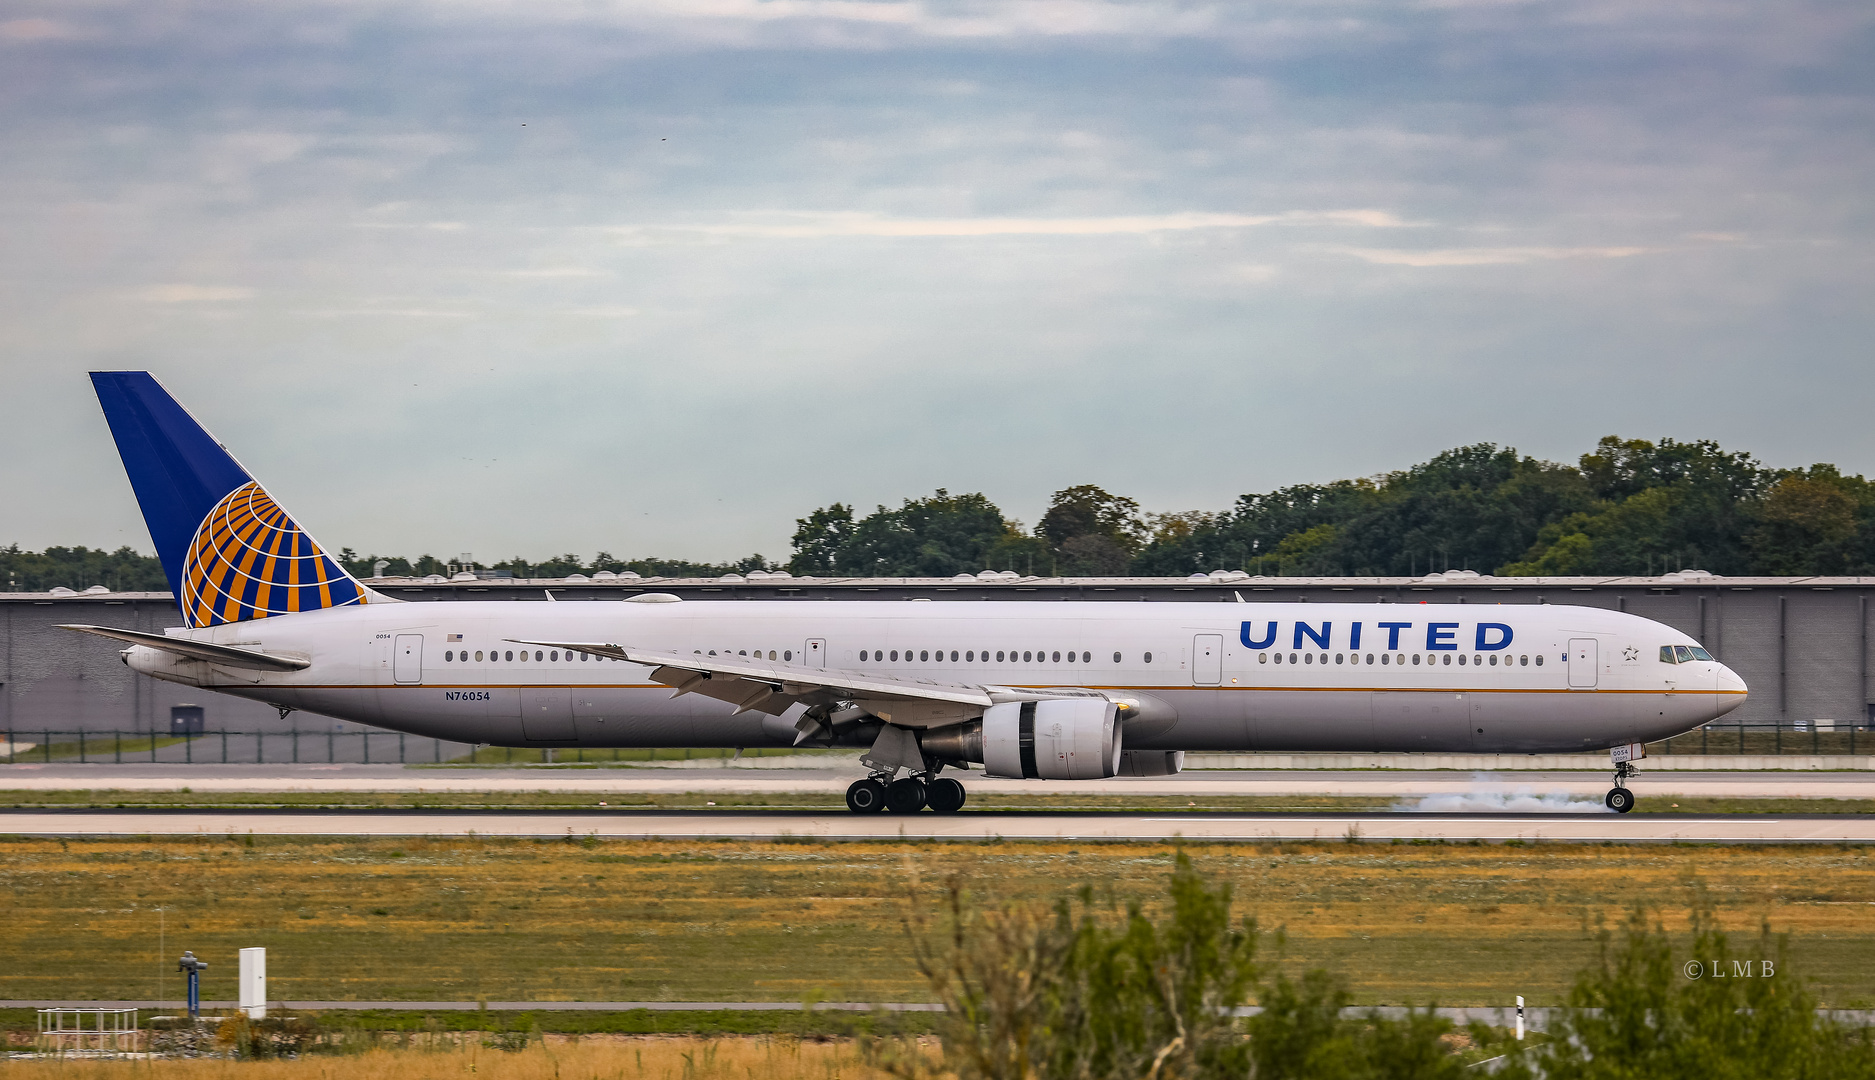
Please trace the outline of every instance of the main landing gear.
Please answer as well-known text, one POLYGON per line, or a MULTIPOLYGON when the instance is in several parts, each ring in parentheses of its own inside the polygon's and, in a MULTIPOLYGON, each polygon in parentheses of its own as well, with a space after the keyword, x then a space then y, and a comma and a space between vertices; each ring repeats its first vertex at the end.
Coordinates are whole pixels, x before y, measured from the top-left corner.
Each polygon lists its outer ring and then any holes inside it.
POLYGON ((847 789, 846 800, 849 810, 858 813, 874 813, 888 810, 894 813, 911 814, 927 808, 939 813, 950 813, 961 809, 966 800, 966 788, 958 781, 948 777, 929 778, 925 776, 910 775, 888 782, 875 775, 855 782, 847 789))
POLYGON ((1635 796, 1626 786, 1626 782, 1635 775, 1636 771, 1631 761, 1619 761, 1615 763, 1614 786, 1605 796, 1605 804, 1609 810, 1619 814, 1629 813, 1635 806, 1635 796))

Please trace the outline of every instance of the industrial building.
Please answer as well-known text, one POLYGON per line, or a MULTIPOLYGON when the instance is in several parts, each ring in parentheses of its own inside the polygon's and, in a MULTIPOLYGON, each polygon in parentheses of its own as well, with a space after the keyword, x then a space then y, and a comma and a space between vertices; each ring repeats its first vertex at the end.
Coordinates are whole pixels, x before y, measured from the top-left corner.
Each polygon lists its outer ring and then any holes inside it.
MULTIPOLYGON (((549 590, 558 601, 605 602, 644 592, 666 592, 696 601, 720 599, 825 600, 945 600, 1346 602, 1400 604, 1573 604, 1626 611, 1685 630, 1748 681, 1751 699, 1723 723, 1802 723, 1824 729, 1868 726, 1875 712, 1870 690, 1869 618, 1875 578, 1725 578, 1693 570, 1659 577, 1563 578, 1497 578, 1460 570, 1418 578, 1272 578, 1222 571, 1187 578, 1039 578, 991 573, 947 579, 800 578, 758 572, 715 579, 645 579, 628 575, 539 580, 475 577, 371 580, 372 588, 405 601, 437 604, 469 599, 545 602, 549 590)), ((104 640, 57 629, 60 623, 94 623, 157 632, 180 621, 169 593, 112 593, 97 587, 82 592, 0 593, 0 729, 168 732, 172 705, 201 705, 210 730, 279 731, 321 723, 310 717, 281 718, 268 706, 137 676, 119 661, 117 647, 104 640)))

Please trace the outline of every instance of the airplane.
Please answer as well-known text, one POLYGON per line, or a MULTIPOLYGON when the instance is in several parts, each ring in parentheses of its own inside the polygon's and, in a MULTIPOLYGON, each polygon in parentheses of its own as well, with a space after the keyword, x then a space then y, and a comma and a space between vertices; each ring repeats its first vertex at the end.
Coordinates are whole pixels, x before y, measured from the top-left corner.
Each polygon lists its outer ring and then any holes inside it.
POLYGON ((158 634, 89 624, 66 627, 128 644, 121 659, 140 674, 274 705, 444 740, 518 747, 854 747, 866 751, 845 800, 853 812, 957 812, 967 796, 955 773, 1046 780, 1172 775, 1193 751, 1542 753, 1609 750, 1615 773, 1606 807, 1625 814, 1636 802, 1628 784, 1646 744, 1694 729, 1741 705, 1746 684, 1684 632, 1620 611, 1557 605, 688 600, 656 591, 605 602, 404 602, 354 579, 149 372, 105 371, 90 376, 176 600, 182 624, 158 634))

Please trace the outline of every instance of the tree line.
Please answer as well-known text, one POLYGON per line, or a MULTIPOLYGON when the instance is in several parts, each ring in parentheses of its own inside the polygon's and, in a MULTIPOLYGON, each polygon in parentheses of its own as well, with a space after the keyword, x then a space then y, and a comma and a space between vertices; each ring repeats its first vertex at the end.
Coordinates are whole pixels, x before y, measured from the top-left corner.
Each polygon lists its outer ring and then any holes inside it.
MULTIPOLYGON (((1229 509, 1146 513, 1136 500, 1087 483, 1057 491, 1033 528, 1005 514, 982 493, 951 494, 947 489, 863 514, 839 501, 798 518, 785 564, 756 555, 720 563, 568 553, 538 561, 517 557, 477 567, 537 578, 629 571, 647 577, 709 577, 783 568, 799 576, 945 577, 988 569, 1046 576, 1177 576, 1223 568, 1275 576, 1411 576, 1455 568, 1511 576, 1650 575, 1691 567, 1726 575, 1851 575, 1875 573, 1875 484, 1828 464, 1778 470, 1710 441, 1642 440, 1608 436, 1573 464, 1543 461, 1491 443, 1455 448, 1404 470, 1322 484, 1301 484, 1240 496, 1229 509)), ((31 552, 0 547, 0 574, 12 589, 31 591, 98 584, 125 591, 166 589, 158 560, 132 551, 57 547, 31 552)), ((420 576, 447 571, 445 559, 359 554, 348 546, 337 557, 350 573, 368 578, 382 559, 387 576, 420 576)))
POLYGON ((1650 575, 1691 567, 1727 575, 1833 575, 1875 573, 1875 484, 1825 463, 1805 469, 1773 469, 1711 441, 1639 440, 1609 436, 1572 465, 1544 461, 1487 443, 1449 450, 1411 468, 1366 478, 1290 486, 1240 497, 1228 510, 1144 514, 1135 500, 1086 484, 1059 490, 1032 531, 1007 518, 981 494, 951 495, 946 491, 862 516, 839 502, 798 520, 789 569, 798 575, 943 576, 988 568, 1054 576, 1178 576, 1221 568, 1277 576, 1411 576, 1453 568, 1507 576, 1650 575))

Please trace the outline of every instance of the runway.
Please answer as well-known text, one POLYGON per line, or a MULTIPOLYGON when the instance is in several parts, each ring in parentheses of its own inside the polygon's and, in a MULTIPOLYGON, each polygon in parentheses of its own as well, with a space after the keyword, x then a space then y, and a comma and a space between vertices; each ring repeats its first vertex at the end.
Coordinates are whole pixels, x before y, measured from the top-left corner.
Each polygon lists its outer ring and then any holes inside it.
MULTIPOLYGON (((227 793, 413 793, 542 792, 585 794, 597 801, 609 793, 665 794, 669 793, 840 794, 861 772, 856 768, 754 769, 669 769, 634 767, 449 768, 334 764, 261 765, 53 764, 0 765, 0 791, 98 790, 227 793)), ((1031 795, 1044 802, 1050 794, 1169 796, 1356 796, 1419 799, 1436 796, 1553 796, 1599 802, 1609 786, 1608 774, 1575 771, 1494 773, 1381 770, 1203 770, 1170 777, 1048 782, 992 779, 975 772, 961 777, 972 792, 1031 795)), ((1875 776, 1868 772, 1647 772, 1645 765, 1632 787, 1643 800, 1659 796, 1875 799, 1875 776)))
POLYGON ((496 837, 619 840, 682 839, 874 841, 896 840, 1229 841, 1309 840, 1385 842, 1399 840, 1662 843, 1669 842, 1822 843, 1875 843, 1875 815, 1694 815, 1337 813, 1323 814, 1158 813, 967 811, 959 814, 865 815, 811 811, 612 811, 597 813, 486 811, 28 811, 0 811, 0 834, 19 836, 183 836, 496 837))

